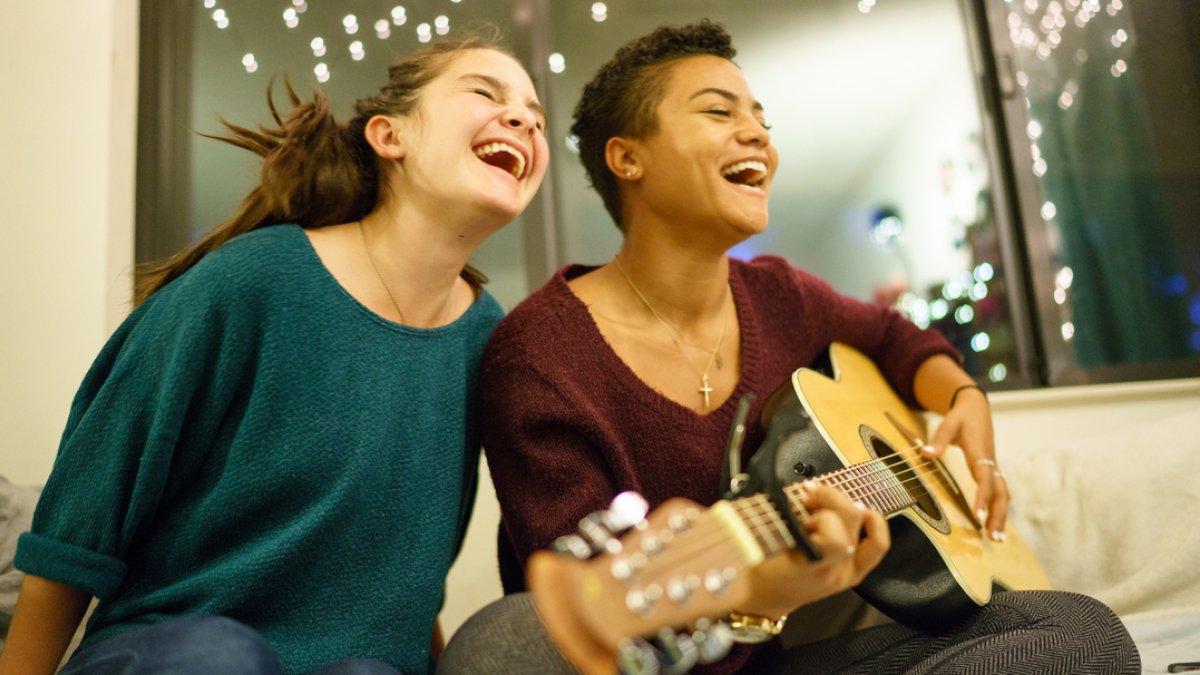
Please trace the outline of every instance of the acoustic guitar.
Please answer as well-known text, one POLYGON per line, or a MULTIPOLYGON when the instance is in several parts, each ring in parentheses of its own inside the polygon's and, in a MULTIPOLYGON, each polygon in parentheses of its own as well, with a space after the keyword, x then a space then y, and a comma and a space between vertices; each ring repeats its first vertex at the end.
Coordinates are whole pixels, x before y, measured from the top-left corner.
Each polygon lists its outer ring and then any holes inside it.
MULTIPOLYGON (((835 342, 821 365, 800 369, 768 399, 763 415, 765 426, 780 415, 798 416, 809 422, 788 433, 776 453, 777 473, 796 479, 782 488, 791 517, 802 523, 809 515, 803 506, 803 482, 809 480, 833 486, 887 516, 893 545, 879 566, 854 590, 894 620, 921 630, 936 629, 987 603, 996 591, 1050 588, 1041 566, 1014 530, 1001 543, 987 538, 972 512, 975 485, 960 454, 948 461, 927 460, 919 451, 925 431, 924 418, 907 407, 867 356, 835 342)), ((582 673, 604 673, 623 672, 684 672, 694 663, 718 660, 728 648, 728 629, 715 620, 742 604, 749 594, 746 571, 773 555, 798 546, 775 501, 762 493, 722 500, 706 508, 684 499, 668 500, 646 518, 635 494, 619 495, 612 508, 581 520, 580 533, 560 540, 560 553, 541 551, 532 555, 527 568, 528 584, 540 619, 563 656, 582 673)))

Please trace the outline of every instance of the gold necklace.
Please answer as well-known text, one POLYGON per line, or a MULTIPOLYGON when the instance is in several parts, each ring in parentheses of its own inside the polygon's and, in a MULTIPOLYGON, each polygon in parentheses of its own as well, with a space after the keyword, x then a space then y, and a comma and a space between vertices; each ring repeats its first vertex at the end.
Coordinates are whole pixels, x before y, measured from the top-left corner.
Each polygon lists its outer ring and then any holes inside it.
POLYGON ((373 268, 385 291, 395 308, 400 319, 400 323, 406 323, 404 314, 382 275, 376 262, 371 252, 366 236, 363 223, 360 219, 358 222, 360 233, 364 246, 365 250, 373 268))
MULTIPOLYGON (((678 329, 668 321, 654 308, 625 271, 618 258, 614 257, 613 262, 625 281, 655 318, 669 330, 673 343, 690 370, 700 377, 701 383, 698 392, 703 398, 702 410, 707 411, 710 406, 710 395, 713 390, 709 382, 709 372, 715 360, 719 359, 718 354, 723 343, 726 331, 728 319, 728 314, 723 311, 721 333, 715 348, 711 351, 703 372, 697 371, 683 349, 682 344, 684 342, 678 329)), ((727 295, 730 294, 727 284, 727 295)), ((722 366, 718 363, 718 369, 722 366)))

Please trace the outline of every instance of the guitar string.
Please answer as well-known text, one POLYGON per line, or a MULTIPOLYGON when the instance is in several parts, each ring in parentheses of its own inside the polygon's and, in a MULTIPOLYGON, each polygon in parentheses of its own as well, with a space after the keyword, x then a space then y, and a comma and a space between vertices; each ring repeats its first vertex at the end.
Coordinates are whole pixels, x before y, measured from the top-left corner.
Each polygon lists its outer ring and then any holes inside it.
MULTIPOLYGON (((869 464, 877 465, 864 473, 850 474, 842 478, 826 478, 818 477, 810 480, 840 488, 850 496, 856 498, 872 497, 881 494, 885 494, 893 490, 893 486, 881 486, 878 478, 881 474, 885 476, 889 475, 899 478, 910 473, 915 473, 922 469, 929 471, 936 471, 924 466, 913 466, 901 457, 889 464, 886 459, 881 458, 853 466, 860 467, 869 464), (902 471, 892 472, 891 468, 901 463, 908 464, 908 468, 902 471), (866 484, 855 484, 860 481, 866 481, 866 484)), ((914 476, 901 480, 896 480, 897 485, 903 485, 919 478, 919 476, 914 476)), ((803 483, 791 483, 785 489, 802 484, 803 483)), ((922 458, 927 464, 929 460, 922 458)))

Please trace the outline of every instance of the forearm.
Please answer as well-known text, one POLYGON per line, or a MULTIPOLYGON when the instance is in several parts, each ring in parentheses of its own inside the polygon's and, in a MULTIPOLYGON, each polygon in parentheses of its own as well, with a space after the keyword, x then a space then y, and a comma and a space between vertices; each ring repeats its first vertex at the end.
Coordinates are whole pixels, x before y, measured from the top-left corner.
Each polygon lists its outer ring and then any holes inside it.
POLYGON ((90 596, 79 589, 28 574, 23 581, 4 650, 0 657, 0 675, 53 673, 58 666, 90 601, 90 596))
POLYGON ((937 354, 925 360, 917 369, 913 383, 913 389, 916 400, 923 408, 943 415, 949 411, 951 400, 956 390, 965 385, 975 385, 974 380, 951 358, 944 354, 937 354))

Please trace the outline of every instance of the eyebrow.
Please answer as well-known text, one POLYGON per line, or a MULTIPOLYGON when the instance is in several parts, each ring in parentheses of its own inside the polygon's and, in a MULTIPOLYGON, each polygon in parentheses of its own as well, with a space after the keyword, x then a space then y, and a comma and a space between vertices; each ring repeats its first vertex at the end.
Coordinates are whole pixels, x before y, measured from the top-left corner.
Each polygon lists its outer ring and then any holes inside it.
MULTIPOLYGON (((508 86, 498 79, 489 75, 471 73, 460 76, 459 81, 471 79, 480 81, 506 94, 509 90, 508 86)), ((541 116, 543 123, 547 122, 547 116, 544 108, 537 100, 528 100, 525 104, 541 116)))
MULTIPOLYGON (((715 94, 722 97, 732 103, 738 103, 739 97, 734 93, 724 89, 709 87, 700 90, 694 93, 688 100, 692 100, 706 94, 715 94)), ((758 111, 764 110, 763 105, 758 101, 754 101, 752 105, 752 109, 758 111)))

